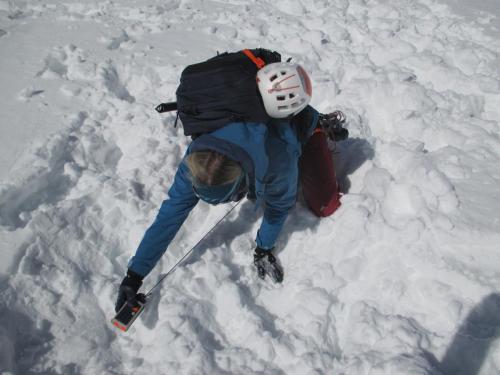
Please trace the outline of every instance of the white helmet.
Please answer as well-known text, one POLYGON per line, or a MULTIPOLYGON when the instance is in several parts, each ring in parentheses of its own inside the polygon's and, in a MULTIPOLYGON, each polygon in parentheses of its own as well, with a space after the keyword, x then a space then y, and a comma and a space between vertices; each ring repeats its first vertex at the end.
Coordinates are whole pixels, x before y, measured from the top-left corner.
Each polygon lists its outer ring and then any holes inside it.
POLYGON ((308 75, 300 65, 289 63, 279 62, 266 65, 257 72, 257 83, 267 114, 274 118, 283 118, 291 115, 295 115, 307 106, 311 99, 312 93, 312 87, 310 79, 308 75))

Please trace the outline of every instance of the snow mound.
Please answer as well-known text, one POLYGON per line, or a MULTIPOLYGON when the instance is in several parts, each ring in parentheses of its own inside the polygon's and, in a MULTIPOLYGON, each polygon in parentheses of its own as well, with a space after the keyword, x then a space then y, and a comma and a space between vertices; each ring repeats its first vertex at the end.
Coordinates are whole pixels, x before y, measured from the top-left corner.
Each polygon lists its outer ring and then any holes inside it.
MULTIPOLYGON (((500 310, 500 221, 499 165, 500 155, 500 44, 475 24, 453 15, 448 7, 431 0, 393 1, 342 1, 262 0, 251 4, 245 1, 145 0, 130 2, 0 2, 0 18, 6 22, 0 31, 0 44, 10 48, 22 41, 32 41, 32 50, 22 50, 29 67, 22 74, 23 88, 2 92, 31 118, 59 124, 53 135, 26 147, 0 186, 0 242, 3 249, 0 286, 0 373, 61 374, 173 373, 188 374, 492 374, 500 372, 499 322, 500 310), (172 100, 183 67, 223 51, 256 46, 275 49, 308 67, 315 87, 313 105, 323 112, 342 108, 349 118, 350 139, 337 145, 333 154, 344 193, 341 208, 330 218, 318 220, 299 202, 289 218, 279 244, 278 256, 285 269, 285 283, 278 286, 259 280, 250 265, 254 237, 260 218, 250 202, 242 203, 166 281, 128 335, 117 333, 110 324, 118 285, 125 272, 127 263, 163 199, 188 143, 172 114, 158 116, 153 109, 159 101, 172 100), (37 32, 45 28, 54 32, 41 39, 37 32)), ((229 208, 199 204, 145 285, 149 289, 229 208)), ((9 75, 21 74, 21 68, 11 60, 9 75)))

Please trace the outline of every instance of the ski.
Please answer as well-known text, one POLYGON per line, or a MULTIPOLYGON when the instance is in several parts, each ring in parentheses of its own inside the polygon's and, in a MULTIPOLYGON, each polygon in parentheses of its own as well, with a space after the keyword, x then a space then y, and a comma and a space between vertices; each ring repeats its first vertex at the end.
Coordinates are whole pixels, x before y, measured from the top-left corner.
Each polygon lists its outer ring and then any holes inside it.
POLYGON ((122 307, 117 313, 111 320, 112 324, 123 332, 127 332, 128 330, 144 309, 147 301, 145 294, 137 294, 137 306, 133 306, 126 302, 122 307))

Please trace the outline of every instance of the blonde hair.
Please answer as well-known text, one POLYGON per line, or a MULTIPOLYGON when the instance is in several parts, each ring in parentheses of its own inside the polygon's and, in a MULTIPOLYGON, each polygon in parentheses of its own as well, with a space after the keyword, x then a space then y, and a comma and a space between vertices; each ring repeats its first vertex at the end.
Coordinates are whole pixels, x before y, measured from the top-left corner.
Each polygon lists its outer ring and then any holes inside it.
POLYGON ((227 183, 235 182, 240 176, 242 172, 242 168, 238 163, 222 154, 212 150, 208 150, 204 151, 197 151, 192 153, 187 156, 187 165, 191 173, 192 177, 202 184, 211 186, 229 184, 227 183))

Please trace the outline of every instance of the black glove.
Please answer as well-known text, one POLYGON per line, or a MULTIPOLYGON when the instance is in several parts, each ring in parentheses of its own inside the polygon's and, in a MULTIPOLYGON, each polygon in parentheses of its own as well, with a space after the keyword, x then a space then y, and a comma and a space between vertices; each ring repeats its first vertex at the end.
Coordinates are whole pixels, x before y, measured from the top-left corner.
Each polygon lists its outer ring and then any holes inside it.
POLYGON ((284 274, 281 267, 272 253, 273 249, 267 250, 262 249, 257 247, 254 254, 254 264, 257 269, 258 275, 261 279, 265 279, 265 276, 268 275, 272 278, 275 283, 282 283, 284 274))
POLYGON ((320 114, 318 122, 318 126, 325 130, 329 138, 333 141, 342 141, 348 138, 348 130, 343 127, 346 121, 346 117, 344 113, 340 111, 335 111, 328 114, 320 114))
POLYGON ((139 306, 138 301, 143 301, 143 294, 136 294, 142 284, 143 277, 140 275, 130 270, 127 271, 127 276, 125 277, 120 285, 119 290, 117 301, 115 307, 115 311, 118 312, 123 306, 126 303, 134 307, 139 306))

